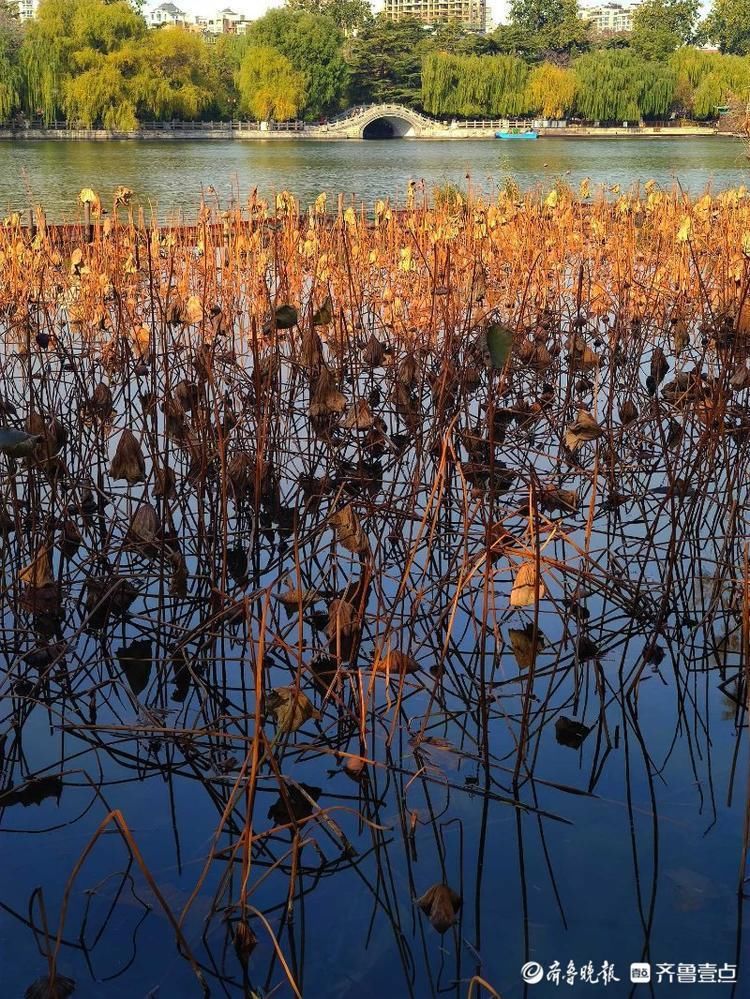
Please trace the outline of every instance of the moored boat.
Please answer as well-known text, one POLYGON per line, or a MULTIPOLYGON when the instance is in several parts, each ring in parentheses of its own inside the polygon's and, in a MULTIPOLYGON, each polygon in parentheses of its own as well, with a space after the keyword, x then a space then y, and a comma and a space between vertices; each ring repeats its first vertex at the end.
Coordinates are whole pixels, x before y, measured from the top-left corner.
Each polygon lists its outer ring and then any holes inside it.
POLYGON ((538 138, 538 132, 531 130, 526 131, 499 131, 494 134, 496 138, 505 140, 516 139, 524 139, 529 140, 538 138))

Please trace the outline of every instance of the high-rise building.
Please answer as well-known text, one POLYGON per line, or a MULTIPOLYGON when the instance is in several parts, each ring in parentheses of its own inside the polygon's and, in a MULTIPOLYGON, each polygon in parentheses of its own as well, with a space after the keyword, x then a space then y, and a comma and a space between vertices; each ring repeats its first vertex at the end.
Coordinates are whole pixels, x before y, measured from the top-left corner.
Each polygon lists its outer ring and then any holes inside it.
POLYGON ((638 5, 637 2, 625 5, 614 2, 610 2, 595 6, 581 8, 581 17, 589 21, 597 32, 630 32, 633 28, 633 15, 638 5))
POLYGON ((431 26, 441 23, 456 22, 469 29, 484 32, 487 26, 487 0, 384 0, 383 14, 391 20, 415 19, 431 26))

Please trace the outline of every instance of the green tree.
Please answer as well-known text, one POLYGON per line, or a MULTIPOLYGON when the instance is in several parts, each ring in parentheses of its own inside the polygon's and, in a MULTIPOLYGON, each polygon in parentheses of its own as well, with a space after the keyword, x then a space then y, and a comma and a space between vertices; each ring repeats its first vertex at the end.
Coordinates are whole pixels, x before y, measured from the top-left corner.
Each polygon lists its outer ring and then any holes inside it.
POLYGON ((575 62, 574 70, 577 80, 576 109, 588 120, 637 122, 640 118, 664 118, 670 112, 677 78, 671 67, 645 60, 630 50, 609 50, 587 53, 575 62))
POLYGON ((526 111, 526 84, 529 70, 527 64, 517 57, 510 55, 480 56, 464 56, 432 52, 424 57, 422 71, 422 104, 427 112, 436 115, 456 115, 461 117, 494 116, 516 116, 526 111))
POLYGON ((48 122, 60 111, 82 115, 82 120, 88 122, 93 109, 117 104, 121 97, 123 82, 117 78, 118 69, 114 61, 107 58, 127 43, 146 36, 146 24, 127 0, 41 0, 36 17, 30 22, 21 50, 21 57, 27 106, 32 114, 41 113, 48 122), (80 74, 87 74, 82 83, 77 83, 74 78, 80 74), (110 101, 105 100, 105 91, 110 87, 110 101))
POLYGON ((368 0, 287 0, 287 6, 290 10, 304 12, 326 17, 330 19, 342 30, 348 33, 359 29, 373 19, 372 9, 368 0))
POLYGON ((343 34, 329 17, 282 8, 270 11, 251 25, 244 39, 244 47, 271 47, 287 58, 295 71, 302 76, 305 101, 297 110, 308 119, 313 119, 339 108, 348 85, 348 70, 343 54, 343 34))
POLYGON ((526 105, 529 111, 540 114, 543 118, 558 119, 565 117, 574 106, 578 83, 574 70, 546 63, 534 67, 529 76, 526 92, 526 105))
POLYGON ((422 56, 429 48, 429 34, 421 22, 409 19, 393 21, 382 16, 377 17, 354 38, 350 39, 345 55, 351 71, 350 99, 354 103, 368 103, 395 102, 415 107, 420 106, 422 86, 421 73, 422 56))
POLYGON ((511 0, 510 5, 511 28, 520 29, 517 39, 534 51, 556 61, 568 58, 589 47, 590 23, 579 17, 577 0, 511 0))
MULTIPOLYGON (((130 89, 140 116, 161 119, 197 119, 210 105, 221 106, 227 104, 221 92, 222 86, 215 61, 211 57, 208 46, 198 35, 179 27, 172 27, 162 30, 149 32, 136 48, 134 54, 136 70, 132 77, 130 89)), ((131 53, 124 49, 120 57, 124 74, 129 74, 131 53)))
POLYGON ((20 61, 20 52, 23 36, 23 29, 18 18, 13 12, 0 9, 0 120, 7 120, 20 105, 23 79, 20 61))
POLYGON ((644 0, 634 11, 631 45, 637 53, 647 59, 662 60, 681 45, 689 44, 694 39, 700 5, 699 0, 644 0))
POLYGON ((237 84, 241 101, 241 108, 256 118, 267 121, 272 119, 287 120, 296 116, 305 103, 304 77, 293 66, 288 58, 270 46, 254 46, 247 50, 237 76, 237 84))
POLYGON ((714 0, 712 7, 702 27, 703 33, 724 53, 743 55, 750 55, 750 0, 714 0))

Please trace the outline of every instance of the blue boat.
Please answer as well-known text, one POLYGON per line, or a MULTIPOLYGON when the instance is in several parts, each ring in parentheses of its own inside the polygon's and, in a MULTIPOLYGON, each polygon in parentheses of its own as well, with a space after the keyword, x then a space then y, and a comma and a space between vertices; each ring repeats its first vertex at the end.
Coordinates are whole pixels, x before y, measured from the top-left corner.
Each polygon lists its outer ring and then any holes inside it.
POLYGON ((530 140, 538 138, 538 132, 530 130, 523 132, 518 131, 512 132, 499 131, 494 134, 496 138, 504 140, 519 139, 530 140))

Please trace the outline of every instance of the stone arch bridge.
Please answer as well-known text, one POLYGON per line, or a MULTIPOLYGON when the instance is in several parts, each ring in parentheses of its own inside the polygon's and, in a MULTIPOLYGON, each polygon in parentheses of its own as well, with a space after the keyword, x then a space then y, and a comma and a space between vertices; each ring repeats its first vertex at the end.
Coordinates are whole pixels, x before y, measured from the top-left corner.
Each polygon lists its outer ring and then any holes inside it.
POLYGON ((439 135, 445 132, 446 127, 445 123, 433 120, 407 107, 397 104, 378 104, 354 108, 322 125, 316 126, 308 130, 333 137, 362 139, 403 138, 422 138, 439 135))

